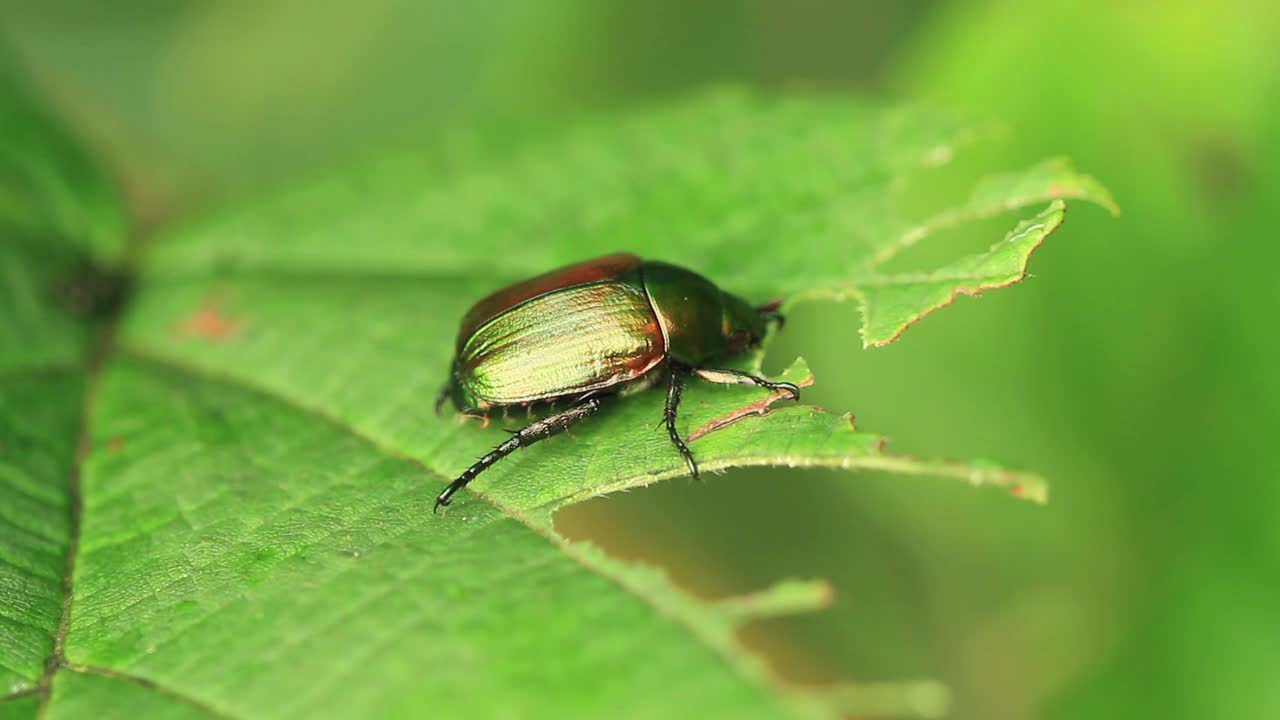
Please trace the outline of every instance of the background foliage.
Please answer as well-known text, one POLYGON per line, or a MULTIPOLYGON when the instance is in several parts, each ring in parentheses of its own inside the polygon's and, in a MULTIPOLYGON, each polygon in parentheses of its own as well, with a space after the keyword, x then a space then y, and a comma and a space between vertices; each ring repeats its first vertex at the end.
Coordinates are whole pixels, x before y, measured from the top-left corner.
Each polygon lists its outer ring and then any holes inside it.
MULTIPOLYGON (((313 4, 71 3, 5 10, 4 37, 26 71, 114 168, 142 225, 158 225, 340 163, 365 149, 479 119, 629 107, 727 82, 772 89, 837 89, 923 100, 1007 122, 1010 130, 938 179, 943 189, 988 167, 1021 168, 1047 155, 1065 154, 1106 181, 1126 212, 1117 220, 1089 210, 1072 213, 1068 241, 1048 243, 1022 287, 957 304, 943 321, 925 322, 892 347, 864 352, 844 307, 800 306, 770 357, 805 356, 821 381, 807 397, 900 438, 895 448, 931 456, 967 456, 976 448, 1055 480, 1054 502, 1042 509, 955 487, 789 472, 742 469, 699 485, 674 482, 577 506, 556 516, 561 532, 598 542, 612 554, 666 566, 678 582, 710 599, 750 590, 785 576, 828 576, 839 602, 824 613, 757 622, 745 635, 795 681, 939 677, 953 689, 957 717, 1264 717, 1280 712, 1276 686, 1280 475, 1268 446, 1280 401, 1272 374, 1280 351, 1272 326, 1280 285, 1271 279, 1280 174, 1280 58, 1273 48, 1280 17, 1269 3, 1019 3, 700 3, 507 3, 500 13, 462 4, 379 1, 341 12, 315 12, 313 4)), ((914 248, 894 260, 896 270, 924 268, 983 247, 1005 224, 956 229, 942 248, 914 248)), ((920 207, 937 207, 944 198, 923 188, 920 207)), ((42 422, 66 423, 55 406, 42 422)))

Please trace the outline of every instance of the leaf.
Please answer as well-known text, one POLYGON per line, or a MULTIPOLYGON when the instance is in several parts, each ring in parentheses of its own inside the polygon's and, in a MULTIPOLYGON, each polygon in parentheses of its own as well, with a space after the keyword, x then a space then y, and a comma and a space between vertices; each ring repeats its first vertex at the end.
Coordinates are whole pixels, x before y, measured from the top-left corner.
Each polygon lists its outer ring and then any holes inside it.
POLYGON ((959 294, 977 295, 986 290, 1006 287, 1024 279, 1030 254, 1064 221, 1065 204, 1056 199, 1051 205, 1034 217, 1023 221, 1002 240, 980 255, 970 256, 928 273, 905 273, 894 275, 869 274, 854 282, 852 290, 861 300, 863 319, 862 333, 864 344, 881 346, 892 342, 912 323, 954 301, 959 294))
POLYGON ((0 54, 0 319, 0 373, 42 368, 78 365, 90 339, 86 323, 72 312, 67 293, 75 288, 78 275, 92 261, 117 256, 123 244, 123 213, 106 179, 32 98, 0 54))
POLYGON ((82 402, 82 380, 75 371, 25 372, 0 376, 0 693, 15 692, 34 688, 44 669, 61 618, 64 595, 64 573, 70 535, 70 504, 66 481, 71 472, 82 402))
MULTIPOLYGON (((78 270, 77 248, 89 254, 88 243, 102 250, 120 239, 112 230, 114 198, 100 175, 81 173, 89 162, 48 119, 0 61, 0 696, 32 692, 41 678, 61 621, 65 596, 64 579, 73 523, 70 487, 83 404, 84 381, 81 361, 90 347, 91 330, 84 317, 76 314, 58 290, 69 287, 78 270)), ((15 712, 31 703, 22 697, 0 705, 0 712, 15 712)))
POLYGON ((68 133, 53 122, 46 110, 30 99, 28 92, 0 54, 0 225, 9 234, 53 246, 73 244, 91 258, 110 258, 119 252, 124 236, 124 214, 104 175, 86 154, 79 150, 68 133))
MULTIPOLYGON (((873 340, 933 309, 941 293, 980 289, 1018 279, 1034 246, 1061 222, 1063 195, 1110 203, 1102 188, 1059 161, 985 184, 972 201, 921 226, 893 210, 900 187, 953 154, 979 132, 968 124, 917 109, 889 111, 832 97, 772 101, 720 94, 629 116, 592 119, 551 139, 454 137, 424 152, 403 151, 239 209, 224 211, 158 239, 141 260, 136 296, 119 317, 110 353, 90 379, 84 463, 70 473, 78 390, 69 383, 65 406, 50 402, 44 430, 21 423, 32 398, 13 388, 2 443, 50 434, 49 462, 0 474, 7 499, 41 486, 71 493, 46 492, 48 547, 18 579, 23 603, 43 602, 32 652, 0 654, 20 694, 35 690, 52 715, 78 716, 110 702, 136 716, 288 717, 325 715, 574 716, 831 716, 844 707, 934 714, 940 709, 936 685, 802 691, 780 686, 762 662, 736 645, 735 630, 752 618, 819 608, 832 600, 821 582, 787 581, 748 596, 710 603, 691 598, 656 570, 628 565, 556 534, 553 512, 569 503, 685 474, 684 465, 657 427, 663 394, 647 391, 612 403, 598 417, 495 466, 438 518, 431 511, 436 492, 503 435, 431 410, 461 315, 474 299, 512 279, 595 254, 627 248, 697 268, 732 290, 762 300, 861 297, 865 337, 873 340), (876 273, 884 257, 942 227, 1031 202, 1050 207, 990 252, 916 278, 876 273), (61 548, 75 563, 69 614, 56 613, 61 548), (53 657, 41 674, 40 649, 53 657)), ((855 429, 852 419, 747 388, 693 385, 681 410, 681 426, 707 472, 748 465, 871 468, 999 485, 1042 502, 1046 489, 1039 478, 985 464, 925 461, 888 453, 880 436, 855 429)), ((799 359, 781 377, 804 386, 814 379, 799 359)), ((737 361, 758 372, 761 352, 737 361)))

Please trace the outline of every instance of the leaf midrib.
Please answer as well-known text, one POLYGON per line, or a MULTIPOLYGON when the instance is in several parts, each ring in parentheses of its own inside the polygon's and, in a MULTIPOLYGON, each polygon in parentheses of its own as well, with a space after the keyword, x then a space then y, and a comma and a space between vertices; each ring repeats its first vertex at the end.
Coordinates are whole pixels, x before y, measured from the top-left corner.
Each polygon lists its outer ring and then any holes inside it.
POLYGON ((81 489, 81 475, 85 458, 91 446, 91 422, 103 371, 111 350, 111 344, 115 334, 117 316, 109 319, 97 327, 86 356, 86 380, 78 425, 78 435, 74 450, 75 456, 68 476, 68 494, 69 534, 66 557, 64 562, 63 593, 59 623, 54 635, 52 651, 37 685, 41 698, 36 717, 42 719, 47 716, 52 694, 52 681, 58 671, 67 665, 65 645, 70 626, 71 609, 74 596, 74 571, 79 549, 83 503, 81 489))

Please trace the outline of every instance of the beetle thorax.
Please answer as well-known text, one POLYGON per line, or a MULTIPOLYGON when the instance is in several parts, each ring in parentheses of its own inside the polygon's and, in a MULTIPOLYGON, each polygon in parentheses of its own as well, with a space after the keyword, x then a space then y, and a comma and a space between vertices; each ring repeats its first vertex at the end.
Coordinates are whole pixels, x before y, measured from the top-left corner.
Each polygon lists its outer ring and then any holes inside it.
POLYGON ((666 340, 668 357, 680 363, 695 367, 703 365, 710 360, 736 354, 759 341, 764 332, 763 321, 747 303, 722 291, 707 279, 691 271, 665 263, 649 261, 642 266, 645 288, 666 340))

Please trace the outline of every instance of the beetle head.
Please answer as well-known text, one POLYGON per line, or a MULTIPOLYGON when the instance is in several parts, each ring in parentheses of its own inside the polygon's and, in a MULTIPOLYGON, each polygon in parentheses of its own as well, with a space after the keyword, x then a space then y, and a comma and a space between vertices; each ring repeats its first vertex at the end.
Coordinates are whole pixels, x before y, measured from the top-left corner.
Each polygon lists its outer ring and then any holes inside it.
POLYGON ((724 293, 721 304, 723 309, 723 329, 731 352, 736 354, 757 346, 762 342, 767 330, 767 315, 759 309, 753 307, 741 299, 728 293, 724 293))

